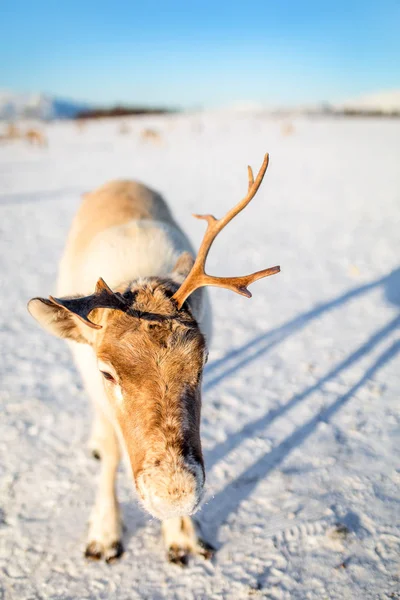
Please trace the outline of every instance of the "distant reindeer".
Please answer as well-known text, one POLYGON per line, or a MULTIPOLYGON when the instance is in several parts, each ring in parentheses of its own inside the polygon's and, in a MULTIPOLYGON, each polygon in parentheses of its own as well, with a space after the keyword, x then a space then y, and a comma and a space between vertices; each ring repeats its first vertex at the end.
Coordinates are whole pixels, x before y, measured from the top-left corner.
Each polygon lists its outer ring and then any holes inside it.
POLYGON ((124 135, 126 135, 130 133, 130 129, 129 125, 125 122, 122 122, 120 125, 118 130, 119 134, 124 135))
POLYGON ((144 141, 149 141, 159 143, 161 142, 161 134, 157 131, 153 129, 143 129, 141 133, 141 139, 144 141))
POLYGON ((7 127, 5 132, 4 139, 12 140, 13 139, 17 139, 21 137, 21 133, 18 127, 14 124, 10 123, 7 127))
POLYGON ((98 495, 91 515, 86 552, 87 557, 111 561, 122 555, 121 523, 115 485, 121 448, 130 464, 140 502, 149 513, 162 521, 163 537, 170 561, 185 565, 190 553, 209 557, 212 549, 197 537, 190 515, 197 511, 203 495, 205 474, 200 437, 201 381, 211 334, 211 312, 204 286, 224 287, 250 298, 248 285, 259 279, 279 272, 279 267, 269 268, 244 277, 215 277, 205 273, 206 258, 216 236, 235 216, 247 206, 258 190, 268 165, 267 154, 255 181, 250 166, 248 194, 219 221, 210 215, 194 215, 207 221, 208 226, 196 260, 188 239, 174 219, 166 203, 159 194, 139 183, 127 181, 113 181, 85 195, 71 229, 59 270, 58 297, 34 298, 28 304, 29 312, 46 330, 69 341, 77 365, 96 410, 90 445, 95 455, 102 461, 98 495))
POLYGON ((79 133, 83 133, 83 132, 86 128, 87 123, 85 119, 78 118, 76 121, 76 126, 79 132, 79 133))
POLYGON ((40 131, 36 129, 28 129, 24 134, 25 139, 32 145, 35 145, 43 147, 47 146, 47 140, 43 132, 40 131))
POLYGON ((282 135, 286 136, 291 135, 294 133, 295 129, 292 123, 288 122, 289 123, 283 123, 281 126, 281 131, 282 135))

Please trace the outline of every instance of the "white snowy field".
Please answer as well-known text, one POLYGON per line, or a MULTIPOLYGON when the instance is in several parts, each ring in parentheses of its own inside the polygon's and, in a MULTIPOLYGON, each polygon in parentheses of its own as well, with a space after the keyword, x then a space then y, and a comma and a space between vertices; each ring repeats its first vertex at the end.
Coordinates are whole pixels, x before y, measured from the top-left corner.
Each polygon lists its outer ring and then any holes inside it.
POLYGON ((88 122, 82 132, 71 122, 47 124, 48 148, 36 148, 18 140, 0 144, 0 262, 1 266, 0 423, 0 600, 63 599, 223 599, 266 598, 305 600, 400 598, 400 469, 399 450, 400 338, 400 120, 345 120, 296 118, 292 135, 282 135, 282 122, 262 115, 216 113, 88 122), (247 191, 247 163, 258 169, 267 150, 271 161, 261 189, 249 207, 229 225, 214 246, 207 265, 210 273, 240 275, 280 263, 282 273, 253 284, 251 301, 224 290, 211 289, 214 317, 214 336, 203 384, 202 436, 208 479, 207 501, 196 517, 204 537, 218 548, 211 563, 195 557, 185 570, 167 563, 161 542, 159 523, 143 512, 135 501, 130 475, 121 468, 119 490, 125 526, 125 554, 116 564, 86 562, 83 556, 87 519, 93 501, 98 466, 86 449, 91 410, 65 344, 42 331, 25 310, 29 297, 53 293, 58 259, 81 194, 113 178, 136 178, 161 192, 197 246, 205 224, 190 217, 193 212, 223 214, 247 191), (161 132, 161 143, 141 140, 140 131, 147 126, 161 132), (122 121, 128 125, 129 133, 119 134, 122 121))

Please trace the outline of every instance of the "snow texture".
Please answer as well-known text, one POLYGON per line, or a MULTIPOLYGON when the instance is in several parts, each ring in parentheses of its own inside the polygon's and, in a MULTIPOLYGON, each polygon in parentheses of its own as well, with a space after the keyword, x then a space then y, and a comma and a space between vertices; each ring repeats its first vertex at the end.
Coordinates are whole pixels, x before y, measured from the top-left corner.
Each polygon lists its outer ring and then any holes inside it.
POLYGON ((88 122, 82 131, 72 122, 47 123, 48 148, 36 148, 18 140, 0 145, 1 374, 0 469, 0 600, 67 599, 92 600, 262 598, 303 600, 400 598, 399 456, 400 244, 400 121, 295 118, 292 133, 283 136, 282 121, 261 115, 212 113, 123 119, 119 120, 88 122), (87 520, 94 497, 98 466, 86 449, 91 417, 90 408, 65 343, 43 332, 26 312, 29 297, 54 293, 58 259, 81 194, 113 178, 133 178, 145 182, 165 195, 180 223, 198 246, 205 225, 190 216, 196 211, 222 216, 247 190, 246 164, 259 168, 265 151, 270 152, 270 165, 262 187, 250 206, 221 234, 210 255, 207 269, 213 274, 240 275, 280 263, 283 272, 253 285, 251 301, 225 290, 212 289, 215 333, 203 385, 202 438, 207 470, 208 491, 205 504, 196 517, 204 537, 219 548, 211 563, 195 557, 183 571, 166 561, 158 523, 143 512, 135 501, 131 476, 120 468, 119 489, 125 527, 125 554, 118 564, 86 562, 83 556, 87 520), (146 127, 160 131, 161 141, 144 141, 139 133, 146 127))

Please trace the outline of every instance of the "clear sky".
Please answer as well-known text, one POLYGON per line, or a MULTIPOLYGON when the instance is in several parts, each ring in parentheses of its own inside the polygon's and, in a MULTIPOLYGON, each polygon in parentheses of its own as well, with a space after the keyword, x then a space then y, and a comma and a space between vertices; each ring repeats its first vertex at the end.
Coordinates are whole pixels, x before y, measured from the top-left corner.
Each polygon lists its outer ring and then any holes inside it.
POLYGON ((259 102, 270 105, 343 100, 365 93, 400 88, 400 0, 341 0, 327 1, 265 0, 229 0, 143 1, 27 0, 0 0, 0 88, 18 91, 42 91, 59 96, 104 104, 124 103, 200 107, 210 107, 259 102))

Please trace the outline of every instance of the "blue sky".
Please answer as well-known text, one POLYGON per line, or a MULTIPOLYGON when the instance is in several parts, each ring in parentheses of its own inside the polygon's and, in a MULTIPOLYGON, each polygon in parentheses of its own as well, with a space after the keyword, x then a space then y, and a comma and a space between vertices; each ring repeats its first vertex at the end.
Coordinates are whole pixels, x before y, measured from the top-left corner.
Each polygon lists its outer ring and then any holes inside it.
POLYGON ((104 104, 124 103, 200 107, 210 107, 260 101, 268 105, 342 100, 375 91, 400 88, 400 1, 362 1, 304 2, 292 0, 214 1, 132 1, 20 0, 0 0, 0 88, 21 91, 42 91, 59 96, 104 104))

